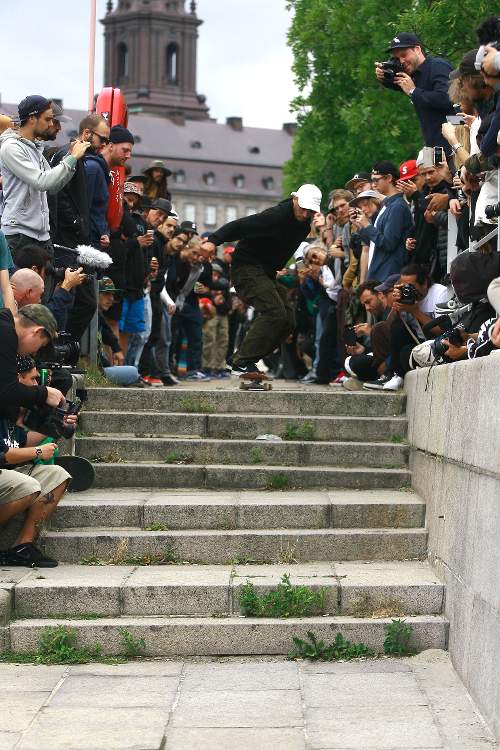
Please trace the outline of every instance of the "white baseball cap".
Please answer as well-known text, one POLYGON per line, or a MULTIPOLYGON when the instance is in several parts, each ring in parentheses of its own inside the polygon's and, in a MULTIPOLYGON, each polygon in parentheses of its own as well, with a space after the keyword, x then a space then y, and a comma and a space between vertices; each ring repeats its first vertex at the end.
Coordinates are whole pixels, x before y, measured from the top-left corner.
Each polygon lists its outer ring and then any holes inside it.
POLYGON ((322 194, 320 190, 317 186, 310 184, 303 184, 296 192, 292 192, 291 195, 298 198, 298 203, 301 208, 317 212, 321 212, 321 206, 322 194))

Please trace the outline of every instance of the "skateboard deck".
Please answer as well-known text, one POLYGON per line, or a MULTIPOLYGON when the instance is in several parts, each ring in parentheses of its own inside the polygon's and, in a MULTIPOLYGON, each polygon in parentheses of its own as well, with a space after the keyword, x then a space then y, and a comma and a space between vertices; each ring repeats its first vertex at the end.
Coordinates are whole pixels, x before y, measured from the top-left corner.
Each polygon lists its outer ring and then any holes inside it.
POLYGON ((272 391, 272 380, 264 373, 249 373, 239 375, 240 381, 240 389, 245 390, 253 390, 272 391))

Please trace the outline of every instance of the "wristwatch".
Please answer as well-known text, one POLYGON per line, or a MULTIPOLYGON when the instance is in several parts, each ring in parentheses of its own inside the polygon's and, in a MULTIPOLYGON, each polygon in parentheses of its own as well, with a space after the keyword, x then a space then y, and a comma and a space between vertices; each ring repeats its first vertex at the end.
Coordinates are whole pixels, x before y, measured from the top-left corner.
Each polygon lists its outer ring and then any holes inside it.
POLYGON ((35 447, 35 457, 37 458, 41 458, 43 454, 42 448, 38 446, 39 447, 35 447))
POLYGON ((451 146, 453 152, 456 153, 461 148, 463 148, 462 144, 458 143, 451 146))

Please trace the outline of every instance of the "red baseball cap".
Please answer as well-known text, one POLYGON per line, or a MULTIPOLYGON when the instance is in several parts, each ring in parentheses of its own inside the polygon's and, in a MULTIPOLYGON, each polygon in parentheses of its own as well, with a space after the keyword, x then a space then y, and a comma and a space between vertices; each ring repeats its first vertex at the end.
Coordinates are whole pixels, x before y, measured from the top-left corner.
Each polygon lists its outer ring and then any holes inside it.
POLYGON ((416 160, 409 160, 400 165, 400 180, 408 180, 416 177, 419 173, 416 160))

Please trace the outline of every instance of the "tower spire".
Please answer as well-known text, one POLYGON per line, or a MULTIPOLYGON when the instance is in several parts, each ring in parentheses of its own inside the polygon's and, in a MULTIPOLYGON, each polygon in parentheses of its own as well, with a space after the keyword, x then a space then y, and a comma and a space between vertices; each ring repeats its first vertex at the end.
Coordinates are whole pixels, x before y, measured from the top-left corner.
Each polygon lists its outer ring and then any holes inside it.
POLYGON ((196 0, 191 0, 190 7, 190 11, 192 15, 196 15, 196 0))

